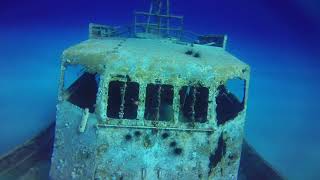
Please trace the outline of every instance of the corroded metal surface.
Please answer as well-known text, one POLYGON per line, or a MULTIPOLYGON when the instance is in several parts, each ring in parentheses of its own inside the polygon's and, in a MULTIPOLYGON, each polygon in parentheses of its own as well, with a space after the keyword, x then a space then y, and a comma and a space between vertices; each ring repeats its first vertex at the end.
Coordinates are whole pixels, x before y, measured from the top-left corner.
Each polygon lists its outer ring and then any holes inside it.
MULTIPOLYGON (((44 180, 48 179, 48 175, 50 166, 51 153, 54 135, 54 124, 53 124, 43 132, 23 145, 4 157, 0 159, 1 168, 0 175, 0 179, 39 180, 44 180)), ((243 180, 254 180, 258 179, 271 180, 279 180, 283 179, 279 173, 267 162, 245 141, 242 146, 241 160, 238 175, 238 179, 243 180)), ((107 147, 105 146, 100 146, 99 152, 105 151, 107 147)))
POLYGON ((57 118, 56 137, 50 175, 54 179, 122 179, 236 179, 240 160, 246 109, 250 69, 247 65, 228 53, 222 48, 200 45, 178 44, 167 39, 108 38, 110 39, 91 39, 74 46, 64 51, 62 61, 59 101, 57 108, 57 118), (69 65, 82 65, 85 72, 98 74, 100 80, 95 107, 95 111, 88 115, 86 130, 79 135, 78 130, 84 110, 70 103, 64 95, 64 72, 69 65), (225 86, 227 81, 236 77, 245 81, 243 107, 235 117, 223 123, 217 123, 217 97, 221 95, 221 86, 225 86), (160 88, 155 92, 156 104, 161 105, 161 86, 156 84, 170 85, 173 94, 172 103, 169 107, 173 113, 172 118, 166 121, 159 121, 159 108, 153 120, 146 120, 147 88, 151 83, 160 88), (133 120, 123 117, 126 103, 125 95, 127 86, 131 82, 138 83, 137 117, 133 120), (204 87, 208 89, 208 99, 203 103, 207 103, 207 112, 204 122, 195 122, 194 113, 198 87, 204 87), (118 117, 111 117, 107 115, 109 93, 115 90, 110 87, 110 82, 121 82, 118 117), (181 90, 187 86, 187 93, 194 100, 190 101, 191 110, 190 122, 184 122, 182 117, 181 90))

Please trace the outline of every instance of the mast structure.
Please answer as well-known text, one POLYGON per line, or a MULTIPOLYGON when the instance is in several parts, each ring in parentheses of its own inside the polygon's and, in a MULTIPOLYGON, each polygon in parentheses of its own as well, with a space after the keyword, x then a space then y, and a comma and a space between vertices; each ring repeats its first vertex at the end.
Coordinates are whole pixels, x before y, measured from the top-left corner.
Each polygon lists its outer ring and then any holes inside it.
POLYGON ((150 30, 150 23, 152 15, 150 14, 154 14, 158 16, 156 21, 158 22, 156 23, 158 31, 160 31, 160 28, 166 28, 168 32, 170 21, 168 17, 166 20, 167 21, 165 25, 162 25, 162 20, 160 16, 158 15, 160 15, 164 12, 167 13, 163 15, 169 16, 170 14, 170 0, 152 0, 151 4, 150 5, 149 13, 147 23, 146 32, 149 32, 150 30), (162 5, 166 4, 165 5, 165 6, 162 5))
POLYGON ((183 16, 179 16, 171 15, 170 12, 170 0, 151 0, 150 7, 148 12, 135 12, 135 33, 137 33, 137 28, 142 27, 144 33, 152 34, 156 34, 160 36, 167 36, 165 37, 171 36, 172 32, 173 32, 180 37, 183 32, 183 16), (137 17, 138 16, 142 16, 146 17, 146 22, 138 22, 137 17), (172 24, 169 22, 172 20, 178 20, 178 24, 177 27, 171 27, 172 24))

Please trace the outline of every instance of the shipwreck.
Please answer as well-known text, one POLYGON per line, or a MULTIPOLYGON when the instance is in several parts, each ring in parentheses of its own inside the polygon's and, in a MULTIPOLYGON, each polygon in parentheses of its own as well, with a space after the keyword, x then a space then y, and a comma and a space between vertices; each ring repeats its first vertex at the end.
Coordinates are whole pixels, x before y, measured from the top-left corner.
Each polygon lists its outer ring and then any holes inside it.
POLYGON ((50 170, 43 170, 42 174, 49 173, 50 179, 69 179, 98 180, 113 179, 118 180, 135 179, 139 180, 158 179, 168 180, 187 179, 280 179, 282 178, 245 143, 243 145, 250 73, 250 67, 226 51, 227 35, 200 35, 183 29, 184 17, 170 14, 170 0, 153 0, 148 12, 135 11, 133 26, 111 26, 90 23, 89 28, 89 39, 65 50, 62 55, 56 116, 56 123, 45 132, 0 160, 0 177, 15 177, 22 172, 27 172, 21 179, 38 179, 34 176, 35 162, 45 159, 46 164, 50 164, 50 170))
POLYGON ((183 16, 171 15, 167 8, 164 14, 163 8, 170 6, 161 1, 152 1, 149 12, 135 12, 135 21, 132 31, 123 32, 120 28, 96 24, 89 24, 89 39, 67 49, 63 53, 61 63, 61 71, 54 147, 50 175, 54 179, 236 179, 240 162, 249 80, 250 67, 226 51, 226 36, 208 35, 199 37, 193 41, 184 40, 183 16), (242 94, 238 97, 228 89, 228 81, 239 81, 238 85, 242 94), (68 85, 65 81, 68 75, 76 72, 77 78, 68 85))

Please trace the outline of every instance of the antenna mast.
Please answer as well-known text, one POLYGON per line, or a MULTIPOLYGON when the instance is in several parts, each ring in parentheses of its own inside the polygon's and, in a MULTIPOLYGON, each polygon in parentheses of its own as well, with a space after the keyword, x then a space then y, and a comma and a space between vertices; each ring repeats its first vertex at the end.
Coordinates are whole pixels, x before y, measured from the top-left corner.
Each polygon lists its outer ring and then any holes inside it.
POLYGON ((150 12, 135 12, 135 33, 137 33, 137 27, 143 28, 144 33, 151 34, 157 34, 160 36, 169 36, 171 31, 172 32, 174 31, 181 36, 183 30, 182 25, 183 27, 183 16, 178 16, 170 15, 170 0, 151 0, 149 11, 150 12), (176 19, 180 20, 180 24, 179 24, 178 28, 171 28, 170 25, 170 20, 174 20, 172 19, 176 19), (146 22, 142 23, 143 22, 137 22, 137 15, 146 17, 146 22))
MULTIPOLYGON (((170 14, 170 0, 152 0, 150 6, 148 18, 147 23, 146 32, 149 33, 150 27, 151 14, 154 14, 158 16, 162 14, 163 12, 167 12, 166 13, 165 15, 169 16, 170 14), (164 3, 166 3, 166 6, 163 6, 164 3)), ((164 27, 162 26, 161 17, 158 17, 158 24, 157 22, 158 27, 159 27, 158 30, 161 30, 159 29, 160 27, 164 27)), ((163 28, 166 28, 168 30, 170 23, 169 17, 168 19, 167 17, 166 22, 167 20, 166 27, 163 28)))

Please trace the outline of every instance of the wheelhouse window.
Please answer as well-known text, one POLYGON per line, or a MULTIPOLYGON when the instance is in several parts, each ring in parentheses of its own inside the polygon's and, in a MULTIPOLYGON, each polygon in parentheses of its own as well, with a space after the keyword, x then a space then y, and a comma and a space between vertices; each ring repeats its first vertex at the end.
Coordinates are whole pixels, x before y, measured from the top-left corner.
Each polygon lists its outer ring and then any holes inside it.
POLYGON ((64 91, 64 99, 68 100, 71 103, 81 108, 88 108, 89 112, 93 113, 95 109, 96 100, 98 89, 99 79, 99 75, 95 73, 91 73, 85 72, 85 70, 82 66, 78 65, 69 65, 66 70, 64 80, 65 84, 64 91))
POLYGON ((139 96, 139 84, 136 82, 114 81, 111 81, 109 84, 108 96, 107 115, 108 117, 118 119, 136 119, 137 117, 138 102, 139 96))
POLYGON ((172 85, 160 84, 148 84, 146 89, 146 93, 145 110, 144 117, 146 120, 163 121, 168 121, 172 120, 174 116, 173 105, 173 98, 174 94, 173 87, 172 85))
POLYGON ((209 89, 205 87, 199 86, 183 86, 179 92, 180 96, 180 121, 185 122, 196 122, 203 123, 207 121, 208 105, 209 89))
POLYGON ((245 99, 246 94, 245 96, 246 81, 238 78, 236 79, 232 79, 227 81, 227 83, 219 86, 218 89, 218 94, 216 98, 216 102, 217 106, 216 109, 217 123, 218 125, 222 125, 226 123, 228 121, 232 120, 237 117, 240 112, 244 109, 245 99))

